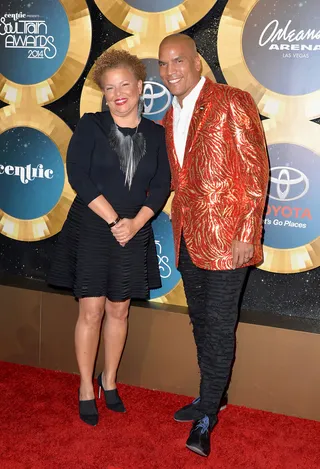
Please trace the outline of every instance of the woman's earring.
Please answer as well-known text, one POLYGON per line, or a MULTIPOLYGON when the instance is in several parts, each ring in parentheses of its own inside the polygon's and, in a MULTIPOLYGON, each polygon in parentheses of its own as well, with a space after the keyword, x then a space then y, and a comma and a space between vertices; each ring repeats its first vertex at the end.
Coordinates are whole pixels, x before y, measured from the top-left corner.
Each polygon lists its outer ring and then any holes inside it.
POLYGON ((103 97, 102 106, 102 110, 105 111, 110 111, 109 106, 107 102, 105 97, 103 97))
POLYGON ((144 100, 143 95, 140 95, 138 105, 138 115, 140 119, 141 116, 144 112, 144 100))

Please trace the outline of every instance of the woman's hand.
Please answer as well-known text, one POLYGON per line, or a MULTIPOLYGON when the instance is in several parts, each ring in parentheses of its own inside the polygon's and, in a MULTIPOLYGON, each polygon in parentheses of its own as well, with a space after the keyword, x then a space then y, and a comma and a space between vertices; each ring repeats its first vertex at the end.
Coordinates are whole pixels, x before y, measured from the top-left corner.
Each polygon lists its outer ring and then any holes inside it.
POLYGON ((137 222, 138 221, 134 218, 135 219, 130 219, 124 218, 113 227, 112 226, 111 230, 114 236, 121 246, 124 246, 134 237, 141 227, 137 222))

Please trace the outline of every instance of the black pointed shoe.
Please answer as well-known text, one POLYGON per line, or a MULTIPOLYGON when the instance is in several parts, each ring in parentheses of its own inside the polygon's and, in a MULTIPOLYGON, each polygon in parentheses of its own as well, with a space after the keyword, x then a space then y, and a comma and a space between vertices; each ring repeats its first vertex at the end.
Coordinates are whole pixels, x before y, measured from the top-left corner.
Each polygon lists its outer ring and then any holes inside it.
MULTIPOLYGON (((179 409, 174 415, 174 420, 178 422, 191 422, 196 420, 202 417, 203 416, 203 412, 199 412, 197 408, 197 403, 198 405, 200 401, 200 397, 198 397, 192 401, 193 402, 179 409)), ((226 392, 223 397, 220 404, 220 411, 226 408, 228 401, 228 396, 226 392)))
MULTIPOLYGON (((96 426, 98 423, 99 417, 95 399, 89 400, 80 400, 79 398, 79 415, 81 420, 85 423, 92 426, 96 426)), ((80 392, 79 390, 79 394, 80 396, 80 392)))
POLYGON ((104 390, 102 380, 102 372, 97 378, 97 380, 99 388, 99 393, 98 397, 100 398, 101 394, 101 390, 104 392, 105 400, 107 408, 115 412, 124 413, 126 412, 126 409, 121 398, 120 397, 117 389, 109 390, 104 390))
POLYGON ((212 430, 217 421, 217 418, 212 422, 207 415, 197 420, 193 423, 193 425, 186 443, 186 447, 190 450, 202 456, 207 457, 209 456, 211 449, 210 438, 212 430))

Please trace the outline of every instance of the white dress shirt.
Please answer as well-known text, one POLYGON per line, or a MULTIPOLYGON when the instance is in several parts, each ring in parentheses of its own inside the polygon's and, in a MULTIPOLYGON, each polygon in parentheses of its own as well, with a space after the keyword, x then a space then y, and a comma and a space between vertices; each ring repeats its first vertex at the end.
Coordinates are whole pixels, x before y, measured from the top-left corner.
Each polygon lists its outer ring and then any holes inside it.
POLYGON ((176 96, 173 99, 173 126, 174 142, 177 156, 181 167, 183 164, 186 144, 188 132, 191 120, 196 102, 199 96, 203 86, 205 82, 205 78, 202 76, 198 83, 193 89, 183 100, 183 107, 181 107, 176 96))

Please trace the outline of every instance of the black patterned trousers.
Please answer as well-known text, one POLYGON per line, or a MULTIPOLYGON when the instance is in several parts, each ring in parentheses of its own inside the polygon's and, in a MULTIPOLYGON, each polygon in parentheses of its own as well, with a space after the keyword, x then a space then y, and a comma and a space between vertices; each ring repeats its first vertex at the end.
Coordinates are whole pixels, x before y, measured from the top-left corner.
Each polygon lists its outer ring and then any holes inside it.
POLYGON ((231 270, 216 271, 201 269, 194 265, 189 256, 183 236, 181 242, 179 264, 178 268, 182 276, 191 321, 197 350, 197 354, 200 371, 200 401, 198 405, 199 413, 213 417, 217 415, 222 397, 228 384, 234 357, 235 347, 235 332, 238 316, 239 300, 248 269, 242 268, 231 270))

